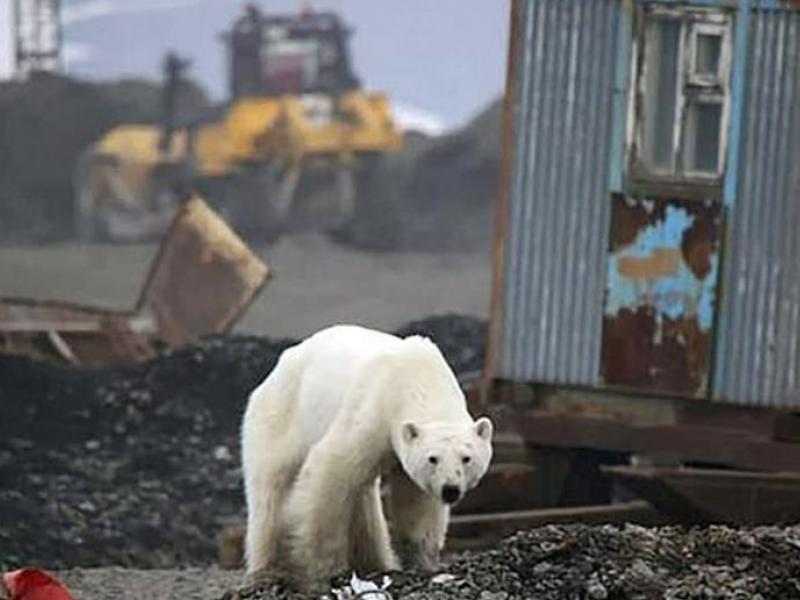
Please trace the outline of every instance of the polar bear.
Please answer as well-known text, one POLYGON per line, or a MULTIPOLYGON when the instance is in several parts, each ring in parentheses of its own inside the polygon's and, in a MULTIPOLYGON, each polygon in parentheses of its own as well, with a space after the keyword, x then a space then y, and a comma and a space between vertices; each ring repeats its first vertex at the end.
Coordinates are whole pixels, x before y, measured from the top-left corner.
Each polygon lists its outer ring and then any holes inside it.
POLYGON ((241 446, 247 513, 245 555, 248 580, 288 575, 302 583, 317 585, 336 574, 349 569, 366 572, 395 570, 401 566, 436 569, 449 521, 449 509, 483 478, 491 461, 493 424, 486 416, 474 421, 468 412, 463 393, 439 349, 426 337, 403 338, 353 325, 339 325, 322 330, 284 352, 271 374, 251 393, 242 423, 241 446), (387 506, 392 527, 391 538, 380 497, 381 479, 389 486, 387 506))

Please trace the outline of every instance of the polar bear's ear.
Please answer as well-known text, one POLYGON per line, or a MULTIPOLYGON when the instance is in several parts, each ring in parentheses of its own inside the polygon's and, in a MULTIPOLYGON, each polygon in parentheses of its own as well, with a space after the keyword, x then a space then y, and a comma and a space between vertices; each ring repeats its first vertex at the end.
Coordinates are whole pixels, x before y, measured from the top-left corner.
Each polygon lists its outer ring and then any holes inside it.
POLYGON ((475 423, 475 430, 478 436, 485 440, 490 441, 492 437, 494 429, 492 421, 487 417, 480 417, 475 423))
POLYGON ((419 428, 415 424, 410 422, 405 422, 402 427, 402 437, 405 442, 409 443, 416 439, 420 434, 419 428))

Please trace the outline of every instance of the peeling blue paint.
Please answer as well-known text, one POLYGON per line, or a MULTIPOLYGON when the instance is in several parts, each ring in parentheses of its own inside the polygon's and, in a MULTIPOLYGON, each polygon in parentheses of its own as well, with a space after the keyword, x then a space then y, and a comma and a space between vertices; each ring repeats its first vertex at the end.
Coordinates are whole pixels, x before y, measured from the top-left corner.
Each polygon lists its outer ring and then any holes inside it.
POLYGON ((624 307, 634 311, 640 307, 652 307, 660 323, 662 315, 674 320, 684 317, 696 318, 700 328, 706 332, 713 326, 715 288, 718 272, 718 257, 713 254, 709 271, 703 279, 698 279, 687 264, 681 252, 681 246, 684 234, 694 223, 694 217, 684 208, 670 206, 666 208, 664 219, 641 230, 633 243, 612 254, 608 262, 607 283, 608 296, 605 307, 606 316, 614 316, 624 307), (622 273, 621 264, 625 259, 651 259, 660 252, 665 252, 678 257, 673 272, 656 274, 652 277, 631 277, 622 273))

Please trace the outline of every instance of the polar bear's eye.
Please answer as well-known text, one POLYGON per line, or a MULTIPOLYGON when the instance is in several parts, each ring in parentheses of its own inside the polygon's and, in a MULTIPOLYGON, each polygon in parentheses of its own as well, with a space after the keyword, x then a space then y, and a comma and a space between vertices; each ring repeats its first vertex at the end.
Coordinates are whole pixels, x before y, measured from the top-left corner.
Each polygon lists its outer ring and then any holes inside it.
POLYGON ((434 465, 438 463, 438 457, 434 456, 429 456, 428 459, 429 463, 434 465))
POLYGON ((470 463, 471 459, 471 457, 469 456, 464 456, 462 459, 462 463, 465 464, 466 464, 470 463))

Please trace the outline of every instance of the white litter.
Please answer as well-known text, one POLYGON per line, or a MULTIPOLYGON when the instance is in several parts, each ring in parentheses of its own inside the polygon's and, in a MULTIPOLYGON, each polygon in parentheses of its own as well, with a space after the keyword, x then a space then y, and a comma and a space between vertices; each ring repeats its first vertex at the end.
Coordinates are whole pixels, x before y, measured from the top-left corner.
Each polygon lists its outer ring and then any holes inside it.
POLYGON ((386 590, 391 584, 391 580, 388 576, 384 576, 381 587, 368 580, 362 580, 353 572, 349 584, 341 588, 333 589, 332 594, 336 600, 392 600, 391 594, 386 590))

